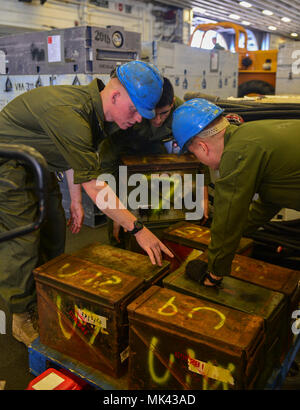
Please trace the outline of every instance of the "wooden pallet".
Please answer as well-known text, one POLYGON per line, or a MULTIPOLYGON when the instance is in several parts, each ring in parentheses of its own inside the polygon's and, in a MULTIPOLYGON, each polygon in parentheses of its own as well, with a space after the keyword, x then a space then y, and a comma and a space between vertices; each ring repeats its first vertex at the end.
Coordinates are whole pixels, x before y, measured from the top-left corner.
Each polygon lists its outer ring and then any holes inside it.
MULTIPOLYGON (((128 375, 126 374, 119 379, 115 379, 101 372, 86 366, 77 361, 75 361, 71 358, 43 345, 38 338, 28 347, 29 355, 29 370, 33 375, 37 376, 43 373, 47 368, 52 367, 59 369, 63 368, 73 373, 89 384, 93 388, 100 390, 128 390, 128 375)), ((300 349, 300 333, 295 338, 295 339, 293 344, 280 367, 274 370, 266 385, 265 389, 270 390, 280 390, 291 366, 291 365, 300 349)))

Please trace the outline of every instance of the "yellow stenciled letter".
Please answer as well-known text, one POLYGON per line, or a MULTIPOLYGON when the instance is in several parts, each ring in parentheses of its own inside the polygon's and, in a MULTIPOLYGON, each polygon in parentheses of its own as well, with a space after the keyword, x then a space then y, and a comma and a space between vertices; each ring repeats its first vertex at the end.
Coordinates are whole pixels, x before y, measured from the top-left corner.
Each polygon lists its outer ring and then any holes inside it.
POLYGON ((212 311, 216 313, 220 316, 221 320, 220 321, 214 328, 216 330, 220 329, 223 326, 226 319, 225 315, 216 309, 209 307, 199 307, 192 309, 192 310, 188 315, 189 318, 192 318, 193 314, 193 312, 201 310, 207 310, 212 311))
POLYGON ((165 305, 158 309, 158 313, 162 315, 168 316, 172 316, 176 314, 177 314, 178 311, 176 305, 172 303, 175 299, 175 296, 174 296, 168 300, 165 304, 165 305), (163 311, 165 310, 169 307, 173 308, 171 312, 167 312, 163 311))
MULTIPOLYGON (((166 383, 170 376, 170 372, 167 368, 163 376, 160 377, 156 375, 154 368, 154 353, 152 353, 156 350, 158 342, 158 339, 154 336, 153 336, 150 343, 148 358, 149 371, 152 378, 155 383, 160 384, 164 384, 166 383)), ((175 356, 171 353, 169 357, 169 361, 167 367, 171 367, 175 360, 175 356)))

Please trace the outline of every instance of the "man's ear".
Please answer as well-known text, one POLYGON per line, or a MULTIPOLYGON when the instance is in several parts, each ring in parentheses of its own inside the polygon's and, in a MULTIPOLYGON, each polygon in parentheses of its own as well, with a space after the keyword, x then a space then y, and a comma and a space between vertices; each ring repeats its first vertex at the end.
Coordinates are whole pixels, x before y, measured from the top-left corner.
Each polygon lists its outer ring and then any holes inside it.
POLYGON ((197 142, 199 147, 203 152, 204 150, 204 152, 207 156, 209 152, 209 148, 208 146, 204 141, 199 139, 197 142))
POLYGON ((118 90, 113 90, 111 94, 111 102, 112 104, 116 104, 118 99, 120 96, 120 91, 118 90))

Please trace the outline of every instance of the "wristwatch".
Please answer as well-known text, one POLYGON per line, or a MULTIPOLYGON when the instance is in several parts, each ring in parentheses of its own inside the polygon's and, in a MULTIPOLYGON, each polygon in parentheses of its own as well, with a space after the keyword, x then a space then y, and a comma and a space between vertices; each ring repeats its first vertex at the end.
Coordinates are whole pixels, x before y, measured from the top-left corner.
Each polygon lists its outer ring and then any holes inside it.
POLYGON ((138 220, 135 220, 134 223, 134 228, 130 231, 127 232, 131 234, 136 234, 138 232, 143 229, 144 226, 142 222, 138 220))

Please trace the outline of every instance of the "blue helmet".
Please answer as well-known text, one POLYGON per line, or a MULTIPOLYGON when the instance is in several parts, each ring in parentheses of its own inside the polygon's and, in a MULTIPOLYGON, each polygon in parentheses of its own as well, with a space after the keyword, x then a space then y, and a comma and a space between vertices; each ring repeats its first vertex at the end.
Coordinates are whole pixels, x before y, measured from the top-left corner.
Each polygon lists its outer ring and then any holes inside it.
POLYGON ((155 118, 155 107, 161 96, 163 88, 163 78, 158 69, 154 65, 140 61, 131 61, 129 62, 117 67, 116 73, 119 80, 125 88, 137 110, 142 117, 149 119, 155 118))
POLYGON ((173 114, 172 130, 174 137, 183 153, 185 144, 193 137, 203 131, 205 127, 222 114, 224 110, 212 103, 204 99, 196 98, 187 101, 176 109, 173 114))

